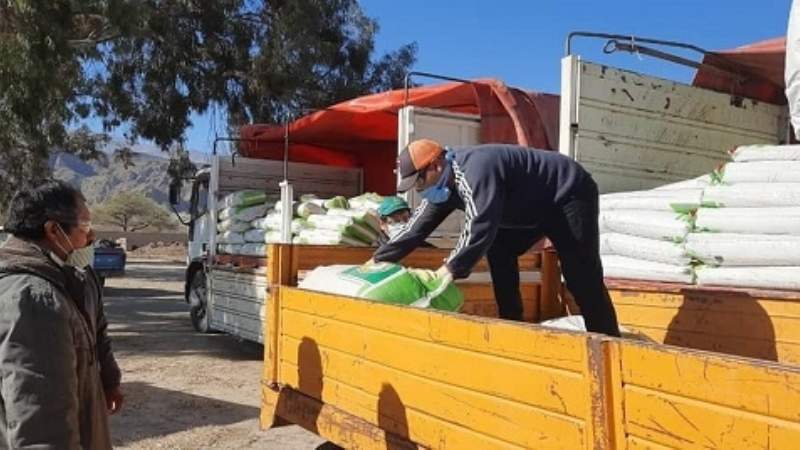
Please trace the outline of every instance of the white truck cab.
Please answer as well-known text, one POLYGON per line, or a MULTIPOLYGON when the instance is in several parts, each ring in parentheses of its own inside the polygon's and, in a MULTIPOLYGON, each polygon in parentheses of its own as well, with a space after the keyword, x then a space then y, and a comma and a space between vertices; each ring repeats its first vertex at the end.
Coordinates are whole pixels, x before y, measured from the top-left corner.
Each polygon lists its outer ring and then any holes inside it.
MULTIPOLYGON (((216 244, 217 228, 217 206, 221 198, 233 192, 249 189, 258 190, 278 195, 282 193, 281 186, 285 176, 297 195, 313 193, 325 198, 340 195, 351 197, 363 193, 362 169, 330 167, 301 163, 289 163, 286 167, 282 161, 214 155, 210 167, 199 170, 192 181, 185 284, 185 298, 190 307, 190 315, 194 328, 199 332, 222 331, 243 339, 263 343, 263 321, 266 286, 262 270, 232 267, 218 263, 216 244)), ((180 187, 173 185, 170 190, 170 203, 176 205, 180 196, 180 187)))

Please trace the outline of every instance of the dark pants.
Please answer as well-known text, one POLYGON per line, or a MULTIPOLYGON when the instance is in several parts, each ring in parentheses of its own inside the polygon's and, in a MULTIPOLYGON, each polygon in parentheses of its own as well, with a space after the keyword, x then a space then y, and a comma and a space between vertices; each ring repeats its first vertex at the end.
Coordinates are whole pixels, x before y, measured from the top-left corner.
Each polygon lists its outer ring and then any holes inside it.
POLYGON ((544 214, 541 226, 534 228, 501 228, 487 254, 500 317, 512 320, 522 320, 522 307, 518 258, 543 237, 548 237, 556 248, 566 285, 579 305, 588 331, 602 333, 613 336, 620 336, 616 315, 603 279, 603 271, 599 253, 598 202, 598 190, 595 182, 589 177, 572 197, 562 205, 544 214))

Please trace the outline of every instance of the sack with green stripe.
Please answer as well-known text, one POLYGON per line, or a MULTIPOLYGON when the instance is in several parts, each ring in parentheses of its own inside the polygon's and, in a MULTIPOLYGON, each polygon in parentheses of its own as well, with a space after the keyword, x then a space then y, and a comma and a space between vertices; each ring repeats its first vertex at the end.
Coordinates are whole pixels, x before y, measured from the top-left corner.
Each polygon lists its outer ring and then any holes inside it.
POLYGON ((376 241, 378 236, 377 232, 370 227, 363 224, 352 217, 335 215, 313 215, 308 217, 307 222, 308 227, 323 230, 335 231, 369 245, 376 241))
POLYGON ((229 194, 222 198, 218 204, 217 209, 231 208, 236 207, 244 207, 253 206, 266 203, 268 201, 269 197, 266 192, 253 190, 243 190, 229 194))
POLYGON ((358 266, 340 265, 319 267, 310 272, 299 285, 301 288, 341 295, 361 298, 389 303, 451 311, 459 311, 464 303, 463 295, 454 283, 445 281, 435 276, 432 271, 412 269, 407 269, 400 265, 389 263, 375 263, 358 266))

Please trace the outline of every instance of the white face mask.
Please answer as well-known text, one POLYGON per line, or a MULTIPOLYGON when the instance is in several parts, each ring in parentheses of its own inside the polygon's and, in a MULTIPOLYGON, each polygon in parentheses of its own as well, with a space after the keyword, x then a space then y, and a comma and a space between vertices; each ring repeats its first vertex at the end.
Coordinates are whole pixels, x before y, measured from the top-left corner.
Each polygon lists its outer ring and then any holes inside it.
MULTIPOLYGON (((61 251, 68 255, 67 256, 66 261, 63 261, 65 265, 71 266, 79 269, 83 269, 93 261, 94 253, 93 245, 88 245, 80 249, 75 248, 68 236, 60 225, 58 225, 59 232, 69 244, 70 250, 68 251, 58 243, 58 245, 61 251)), ((61 258, 55 258, 57 262, 61 262, 61 258)))
POLYGON ((83 269, 88 266, 92 265, 94 257, 94 249, 93 245, 89 245, 83 248, 74 250, 69 256, 66 261, 66 264, 73 266, 79 269, 83 269))
POLYGON ((406 224, 400 223, 393 223, 388 225, 387 230, 387 234, 390 239, 394 238, 394 237, 402 231, 406 224))

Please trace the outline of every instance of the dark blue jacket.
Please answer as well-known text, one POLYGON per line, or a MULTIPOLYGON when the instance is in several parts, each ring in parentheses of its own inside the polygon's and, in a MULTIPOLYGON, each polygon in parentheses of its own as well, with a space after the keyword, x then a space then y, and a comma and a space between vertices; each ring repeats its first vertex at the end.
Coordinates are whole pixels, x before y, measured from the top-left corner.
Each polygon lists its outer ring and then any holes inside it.
POLYGON ((374 256, 375 261, 397 262, 416 248, 455 208, 465 211, 465 223, 460 237, 446 264, 455 279, 467 277, 474 266, 489 249, 499 228, 535 228, 549 211, 562 204, 589 178, 589 174, 575 161, 557 152, 533 149, 512 145, 489 145, 455 148, 455 158, 452 164, 453 189, 448 202, 436 204, 423 200, 404 229, 390 241, 378 249, 374 256))

